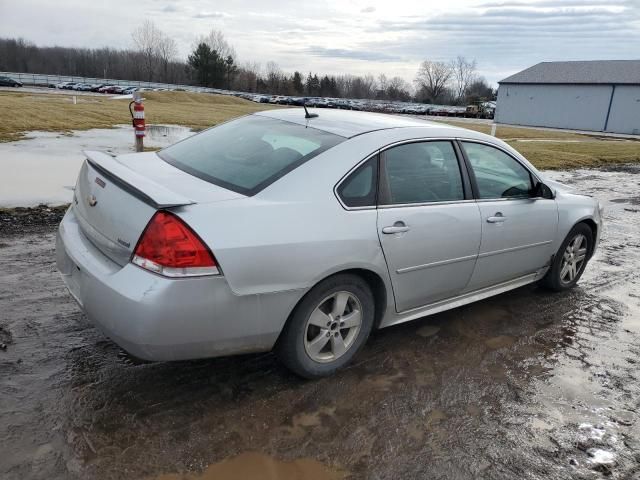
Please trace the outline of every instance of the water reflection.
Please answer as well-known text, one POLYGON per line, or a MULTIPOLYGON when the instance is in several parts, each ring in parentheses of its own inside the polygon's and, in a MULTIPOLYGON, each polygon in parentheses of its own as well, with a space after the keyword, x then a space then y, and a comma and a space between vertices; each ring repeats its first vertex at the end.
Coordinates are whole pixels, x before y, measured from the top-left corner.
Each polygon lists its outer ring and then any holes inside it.
MULTIPOLYGON (((33 206, 41 203, 54 204, 70 203, 72 196, 71 188, 75 183, 78 171, 84 159, 83 150, 99 150, 117 154, 133 152, 134 148, 134 134, 130 125, 106 129, 93 129, 85 131, 75 131, 65 134, 54 132, 29 132, 26 139, 15 142, 0 143, 0 207, 33 206)), ((145 138, 145 147, 160 148, 167 146, 193 134, 191 130, 183 126, 154 125, 148 127, 148 134, 145 138)))

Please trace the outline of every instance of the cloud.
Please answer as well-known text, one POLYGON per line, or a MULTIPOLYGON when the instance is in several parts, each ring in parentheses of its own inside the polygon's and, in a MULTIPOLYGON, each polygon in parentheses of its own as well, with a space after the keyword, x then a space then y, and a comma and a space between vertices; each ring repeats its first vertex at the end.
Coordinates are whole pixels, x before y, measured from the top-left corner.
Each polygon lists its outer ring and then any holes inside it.
POLYGON ((337 58, 358 60, 387 62, 400 60, 400 58, 396 56, 370 50, 358 50, 334 48, 328 48, 317 46, 310 46, 303 50, 306 53, 310 55, 320 57, 337 58))
POLYGON ((131 44, 131 31, 142 23, 142 19, 148 17, 178 42, 180 59, 185 59, 197 38, 207 34, 213 24, 222 29, 226 38, 236 48, 239 63, 276 61, 286 72, 294 70, 341 74, 385 73, 389 76, 399 75, 410 82, 423 59, 448 61, 459 55, 478 60, 479 73, 494 82, 541 61, 638 58, 640 39, 640 0, 456 0, 438 3, 410 0, 387 3, 364 0, 355 4, 336 0, 305 2, 298 0, 177 0, 137 0, 136 10, 141 15, 130 15, 130 0, 111 0, 107 2, 28 0, 9 2, 0 0, 0 32, 7 37, 22 37, 41 45, 129 48, 131 44))
POLYGON ((231 16, 228 14, 223 12, 219 12, 218 11, 214 12, 200 12, 194 15, 193 14, 193 18, 201 19, 218 18, 228 18, 231 16))
POLYGON ((371 29, 375 31, 383 30, 401 32, 406 35, 419 33, 446 32, 459 35, 463 38, 477 38, 477 36, 491 36, 497 39, 509 39, 513 42, 519 43, 525 36, 536 36, 540 45, 552 39, 548 35, 572 35, 576 38, 583 37, 590 39, 601 38, 605 32, 614 36, 622 32, 634 32, 638 36, 637 23, 640 19, 640 10, 628 7, 621 2, 613 3, 598 7, 567 7, 564 3, 559 6, 540 8, 540 5, 548 5, 547 0, 536 2, 529 2, 525 5, 518 2, 516 7, 513 2, 502 4, 482 4, 492 6, 472 12, 447 13, 429 17, 416 17, 382 21, 371 29))
POLYGON ((513 0, 509 1, 501 1, 481 3, 476 8, 527 7, 535 6, 539 8, 576 7, 574 6, 581 7, 593 5, 603 7, 601 6, 617 7, 632 6, 635 0, 565 0, 561 1, 555 0, 539 0, 535 1, 525 0, 513 0))

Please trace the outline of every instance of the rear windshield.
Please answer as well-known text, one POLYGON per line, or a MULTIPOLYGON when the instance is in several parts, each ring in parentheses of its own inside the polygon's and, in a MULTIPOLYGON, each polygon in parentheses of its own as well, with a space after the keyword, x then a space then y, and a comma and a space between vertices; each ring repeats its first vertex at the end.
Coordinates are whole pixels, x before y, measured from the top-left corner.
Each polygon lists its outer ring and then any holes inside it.
POLYGON ((160 151, 159 156, 168 163, 188 173, 214 184, 245 195, 254 195, 308 160, 345 140, 343 137, 300 125, 260 116, 253 115, 240 118, 202 132, 160 151))

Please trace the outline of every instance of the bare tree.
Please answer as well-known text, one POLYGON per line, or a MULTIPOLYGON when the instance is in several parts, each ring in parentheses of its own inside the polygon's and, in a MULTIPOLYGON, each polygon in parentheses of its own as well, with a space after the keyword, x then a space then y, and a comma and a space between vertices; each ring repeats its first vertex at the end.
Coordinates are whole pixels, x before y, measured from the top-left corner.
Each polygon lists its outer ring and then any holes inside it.
POLYGON ((450 66, 452 73, 455 89, 456 101, 459 103, 463 101, 470 85, 476 80, 476 74, 477 64, 475 59, 470 61, 468 61, 464 56, 459 56, 451 62, 450 66))
POLYGON ((176 58, 178 49, 176 41, 172 38, 166 35, 161 32, 161 34, 157 44, 156 53, 159 61, 162 67, 163 77, 165 82, 172 83, 173 81, 170 74, 169 65, 176 58))
POLYGON ((389 99, 393 100, 397 100, 408 101, 411 96, 411 86, 403 78, 396 76, 388 80, 385 94, 389 99))
POLYGON ((207 35, 200 38, 197 43, 206 43, 211 49, 216 51, 220 57, 225 58, 231 56, 235 61, 236 57, 236 53, 234 48, 229 44, 224 35, 220 30, 212 29, 207 35))
POLYGON ((146 20, 143 24, 132 32, 132 38, 135 46, 142 56, 144 61, 144 68, 148 82, 152 80, 155 72, 158 61, 158 55, 157 53, 158 45, 163 35, 161 31, 156 26, 152 21, 146 20))
POLYGON ((267 85, 270 91, 276 93, 280 90, 281 84, 285 76, 277 63, 272 61, 268 61, 266 65, 266 79, 267 85))
POLYGON ((416 76, 415 82, 418 86, 426 95, 429 101, 433 102, 437 102, 440 97, 445 93, 453 73, 450 66, 443 62, 424 60, 420 66, 416 76))
POLYGON ((380 90, 385 93, 388 87, 388 81, 387 76, 383 73, 382 73, 378 75, 378 90, 380 90))
POLYGON ((238 73, 235 78, 233 84, 233 89, 242 91, 253 92, 257 92, 257 83, 260 76, 261 67, 259 63, 255 62, 246 62, 239 67, 238 73))

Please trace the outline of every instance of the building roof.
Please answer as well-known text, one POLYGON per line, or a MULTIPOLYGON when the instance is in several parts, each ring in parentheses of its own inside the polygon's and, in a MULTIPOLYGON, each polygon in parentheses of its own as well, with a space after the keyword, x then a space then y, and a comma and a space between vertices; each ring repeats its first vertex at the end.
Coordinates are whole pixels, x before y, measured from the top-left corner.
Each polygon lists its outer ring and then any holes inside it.
POLYGON ((607 60, 605 61, 578 61, 556 62, 542 62, 500 81, 500 84, 629 84, 640 85, 640 60, 607 60))
POLYGON ((309 108, 309 112, 317 113, 318 117, 306 119, 303 108, 290 108, 261 111, 253 114, 277 119, 311 127, 348 138, 373 131, 395 128, 412 127, 442 128, 446 126, 440 123, 393 115, 356 111, 325 109, 309 108))

